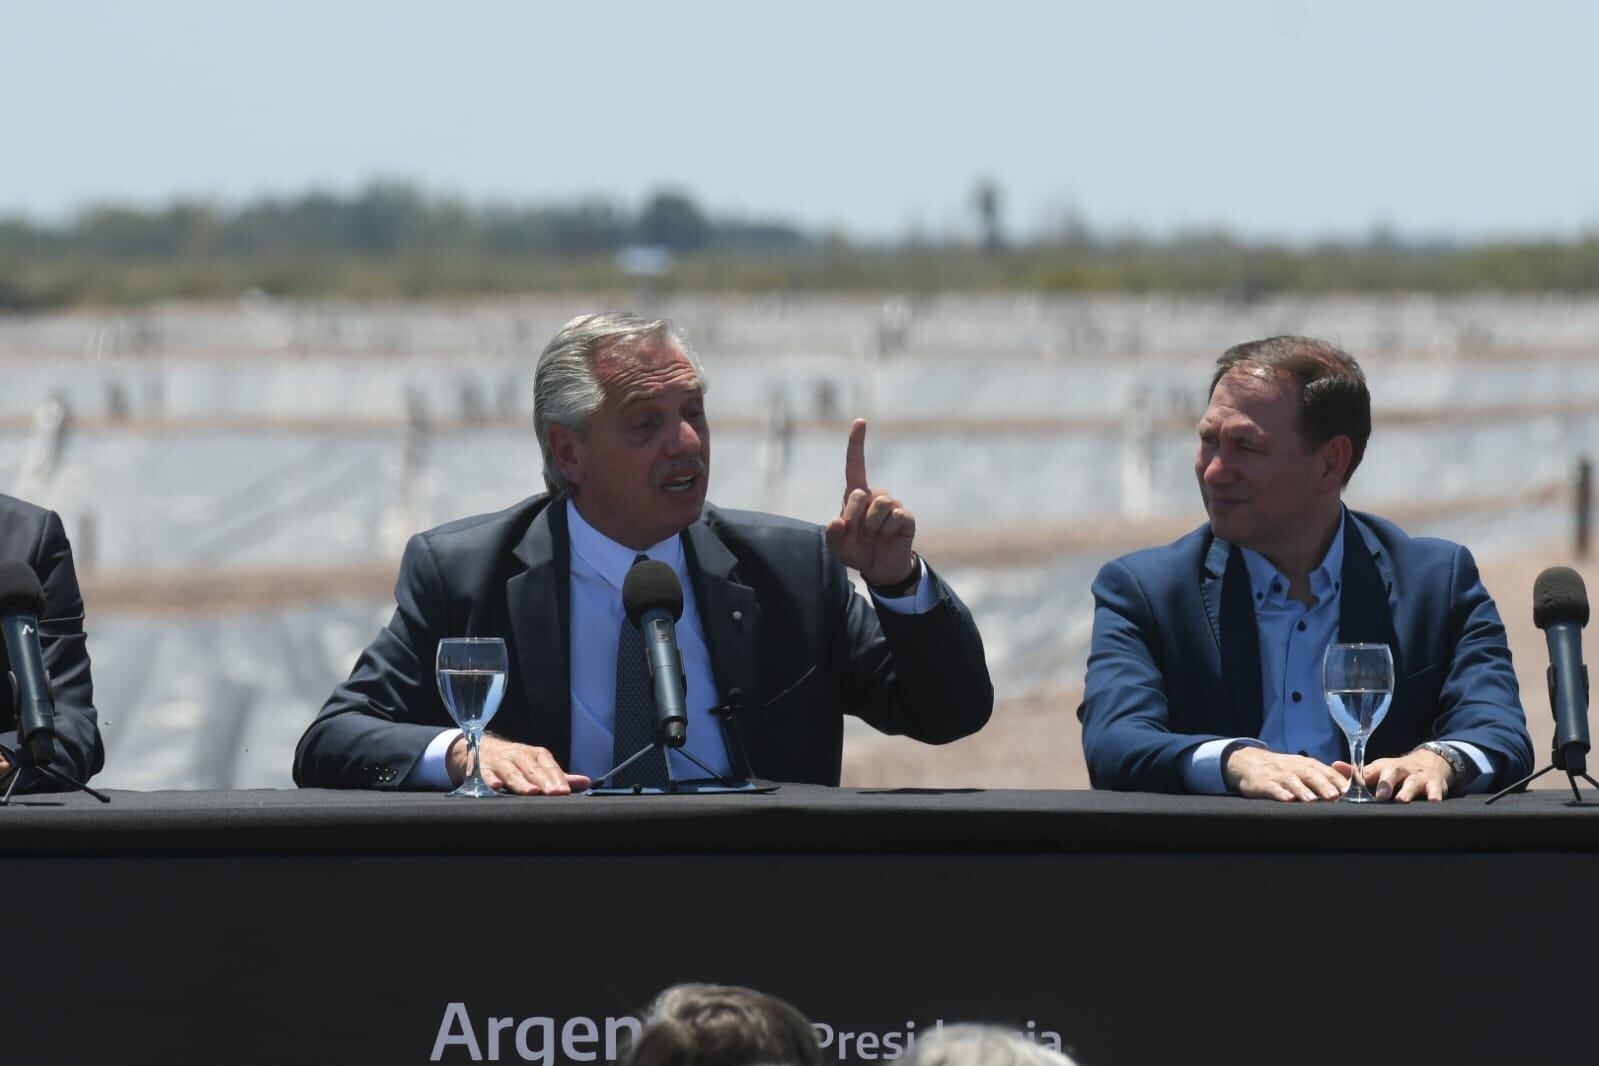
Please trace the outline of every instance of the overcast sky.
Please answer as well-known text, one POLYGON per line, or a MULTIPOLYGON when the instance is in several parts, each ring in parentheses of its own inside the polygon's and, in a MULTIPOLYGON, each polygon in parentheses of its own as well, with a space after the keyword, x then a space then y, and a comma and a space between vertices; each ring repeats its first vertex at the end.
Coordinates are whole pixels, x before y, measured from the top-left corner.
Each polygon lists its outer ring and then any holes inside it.
POLYGON ((970 224, 973 182, 986 175, 1000 186, 1011 231, 1053 227, 1074 210, 1099 229, 1222 226, 1253 236, 1362 235, 1381 222, 1411 236, 1570 235, 1599 229, 1599 2, 1226 2, 832 2, 401 2, 397 0, 142 0, 132 3, 0 0, 0 212, 60 218, 89 201, 160 203, 180 195, 235 203, 260 194, 355 188, 375 176, 403 178, 475 200, 568 201, 597 194, 632 206, 663 184, 687 190, 714 212, 776 216, 867 237, 898 237, 914 227, 934 236, 970 224))

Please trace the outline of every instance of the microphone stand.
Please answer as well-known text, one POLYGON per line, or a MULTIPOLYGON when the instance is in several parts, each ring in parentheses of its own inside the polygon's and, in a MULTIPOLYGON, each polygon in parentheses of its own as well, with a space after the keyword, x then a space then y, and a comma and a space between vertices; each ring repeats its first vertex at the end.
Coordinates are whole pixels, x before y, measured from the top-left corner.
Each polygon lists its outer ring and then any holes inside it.
MULTIPOLYGON (((21 739, 19 722, 19 743, 16 751, 0 743, 0 752, 12 766, 4 792, 0 796, 0 807, 7 807, 21 778, 21 770, 27 767, 70 787, 69 790, 80 790, 105 804, 110 804, 110 798, 92 788, 85 783, 54 769, 46 763, 36 760, 21 739)), ((15 676, 7 673, 11 696, 10 706, 14 720, 19 717, 17 712, 19 696, 15 676)))
MULTIPOLYGON (((1485 805, 1490 805, 1511 792, 1526 790, 1532 781, 1556 769, 1565 771, 1576 802, 1581 805, 1583 798, 1576 779, 1580 777, 1599 790, 1599 782, 1586 772, 1585 759, 1586 744, 1577 741, 1552 749, 1550 764, 1495 794, 1485 805)), ((1551 666, 1547 677, 1551 706, 1555 704, 1556 684, 1554 670, 1551 666)), ((1584 670, 1584 679, 1586 688, 1586 670, 1584 670)))
POLYGON ((706 779, 679 780, 673 772, 669 755, 671 746, 657 737, 615 767, 596 778, 594 785, 587 791, 597 795, 642 794, 647 790, 644 785, 618 786, 605 784, 630 765, 652 751, 661 751, 665 764, 668 780, 667 786, 661 790, 650 789, 661 793, 750 791, 755 786, 749 781, 737 781, 719 774, 683 747, 675 749, 709 775, 706 779))
MULTIPOLYGON (((675 745, 664 739, 658 722, 652 732, 652 740, 622 762, 595 779, 587 795, 634 795, 648 792, 660 794, 746 792, 763 791, 750 779, 735 779, 718 773, 682 746, 682 740, 675 745), (661 751, 669 782, 663 789, 646 788, 642 785, 620 786, 604 784, 651 751, 661 751), (669 751, 674 749, 709 775, 704 779, 679 780, 673 772, 669 751)), ((716 708, 714 714, 732 708, 716 708)))
POLYGON ((21 770, 25 768, 35 770, 69 787, 69 790, 80 790, 108 805, 111 801, 109 797, 97 791, 85 783, 58 771, 47 764, 36 761, 22 747, 15 751, 4 745, 0 745, 0 754, 4 755, 12 767, 4 793, 0 795, 0 807, 9 806, 14 791, 21 778, 21 770))
POLYGON ((1490 805, 1510 793, 1525 790, 1530 783, 1545 774, 1558 769, 1566 772, 1575 800, 1579 804, 1584 801, 1576 780, 1580 777, 1599 790, 1599 783, 1585 771, 1585 763, 1580 752, 1575 753, 1576 765, 1568 768, 1566 752, 1556 749, 1552 753, 1550 764, 1502 790, 1489 799, 1485 805, 1490 805))

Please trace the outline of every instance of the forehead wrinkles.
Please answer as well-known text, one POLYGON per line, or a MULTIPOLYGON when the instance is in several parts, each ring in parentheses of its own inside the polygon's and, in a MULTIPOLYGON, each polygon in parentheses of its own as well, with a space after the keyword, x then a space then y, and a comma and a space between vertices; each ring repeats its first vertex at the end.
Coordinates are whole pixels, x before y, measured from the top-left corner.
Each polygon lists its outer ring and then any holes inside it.
POLYGON ((1258 430, 1262 428, 1255 418, 1238 408, 1225 403, 1212 403, 1200 420, 1200 428, 1224 432, 1231 432, 1245 429, 1258 430))
POLYGON ((624 404, 630 400, 651 397, 672 389, 698 389, 698 380, 693 368, 685 356, 673 346, 652 345, 641 349, 607 351, 596 357, 595 373, 610 400, 624 404))

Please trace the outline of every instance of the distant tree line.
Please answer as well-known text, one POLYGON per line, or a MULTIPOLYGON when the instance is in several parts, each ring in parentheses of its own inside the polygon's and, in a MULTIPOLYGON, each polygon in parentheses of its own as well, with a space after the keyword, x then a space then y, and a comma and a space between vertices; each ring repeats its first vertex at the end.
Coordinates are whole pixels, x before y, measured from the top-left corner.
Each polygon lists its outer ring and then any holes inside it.
POLYGON ((782 248, 799 246, 805 239, 797 229, 778 223, 710 219, 689 196, 668 190, 654 194, 637 213, 602 202, 536 207, 471 206, 452 198, 430 196, 409 183, 383 181, 348 196, 319 191, 288 199, 266 198, 231 210, 204 203, 182 202, 151 210, 122 206, 96 206, 61 226, 42 226, 17 217, 0 221, 0 254, 93 255, 128 260, 193 256, 242 257, 323 253, 383 256, 411 253, 542 254, 575 255, 614 251, 631 244, 655 245, 680 254, 709 246, 782 248))
POLYGON ((634 211, 606 202, 535 206, 475 205, 388 180, 346 195, 317 191, 296 197, 263 199, 235 207, 184 201, 161 207, 97 206, 57 225, 0 217, 0 311, 187 298, 229 298, 251 290, 291 298, 420 298, 537 291, 608 291, 637 286, 640 260, 617 254, 640 246, 655 249, 649 285, 714 291, 819 290, 910 292, 952 290, 1097 291, 1222 293, 1246 297, 1276 292, 1385 291, 1599 291, 1599 234, 1581 239, 1408 244, 1380 231, 1362 240, 1306 246, 1239 240, 1222 231, 1162 237, 1097 235, 1078 222, 1049 239, 1002 240, 998 187, 980 183, 974 196, 975 234, 972 239, 865 244, 776 221, 714 217, 683 192, 659 191, 634 211))

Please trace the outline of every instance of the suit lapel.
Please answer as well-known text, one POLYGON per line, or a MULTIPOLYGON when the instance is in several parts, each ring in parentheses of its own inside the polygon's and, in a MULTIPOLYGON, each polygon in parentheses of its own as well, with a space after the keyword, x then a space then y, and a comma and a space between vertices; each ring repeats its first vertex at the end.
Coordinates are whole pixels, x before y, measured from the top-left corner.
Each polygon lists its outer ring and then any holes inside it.
POLYGON ((1207 552, 1201 590, 1209 620, 1220 648, 1223 681, 1231 702, 1236 736, 1259 737, 1263 723, 1263 704, 1259 642, 1248 572, 1240 549, 1214 538, 1207 552))
POLYGON ((555 498, 539 512, 513 555, 527 568, 506 583, 507 607, 516 652, 523 695, 530 722, 529 743, 548 748, 562 766, 570 765, 571 728, 570 713, 570 547, 564 498, 555 498))
POLYGON ((1344 534, 1344 554, 1339 616, 1339 643, 1376 643, 1389 645, 1393 656, 1396 678, 1403 677, 1402 652, 1395 637, 1389 600, 1393 586, 1392 572, 1379 542, 1346 510, 1344 534))
MULTIPOLYGON (((683 539, 704 635, 717 687, 716 698, 725 706, 734 690, 739 690, 739 716, 745 721, 735 728, 743 728, 762 706, 759 657, 760 609, 753 589, 739 581, 736 572, 737 559, 702 519, 684 531, 683 539)), ((743 746, 732 736, 726 736, 728 754, 736 761, 743 758, 743 746)))
POLYGON ((1213 537, 1210 542, 1205 555, 1200 589, 1208 620, 1218 647, 1222 645, 1222 583, 1226 568, 1230 547, 1229 543, 1213 537))

